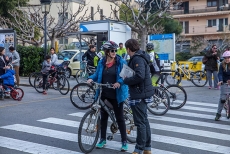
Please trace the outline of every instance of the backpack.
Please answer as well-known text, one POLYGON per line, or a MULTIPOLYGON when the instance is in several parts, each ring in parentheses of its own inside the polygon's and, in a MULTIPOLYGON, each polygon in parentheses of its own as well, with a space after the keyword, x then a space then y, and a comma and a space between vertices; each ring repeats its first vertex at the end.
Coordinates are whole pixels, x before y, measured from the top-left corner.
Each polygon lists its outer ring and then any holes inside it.
POLYGON ((202 59, 202 63, 205 64, 207 63, 208 59, 205 55, 202 59))
POLYGON ((152 74, 155 74, 157 71, 159 73, 161 71, 160 60, 158 54, 154 52, 154 57, 155 63, 154 61, 155 65, 155 67, 153 63, 150 63, 150 70, 152 74))

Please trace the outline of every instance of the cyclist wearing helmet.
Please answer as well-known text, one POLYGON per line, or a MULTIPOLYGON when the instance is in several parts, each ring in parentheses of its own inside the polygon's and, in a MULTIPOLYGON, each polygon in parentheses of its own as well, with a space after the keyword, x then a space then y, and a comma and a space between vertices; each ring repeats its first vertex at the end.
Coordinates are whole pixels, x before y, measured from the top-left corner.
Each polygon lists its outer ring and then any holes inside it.
POLYGON ((15 82, 14 84, 14 80, 15 70, 14 72, 13 67, 12 65, 8 65, 5 67, 6 73, 0 76, 0 79, 3 79, 3 86, 5 90, 5 92, 10 92, 10 88, 9 90, 8 86, 14 86, 15 82))
POLYGON ((218 84, 220 87, 220 97, 218 105, 218 107, 215 119, 216 121, 220 121, 219 120, 221 116, 222 109, 223 109, 226 98, 226 93, 227 89, 229 92, 229 88, 228 85, 225 84, 221 85, 222 83, 226 83, 230 84, 230 51, 225 51, 222 56, 224 59, 220 65, 219 67, 219 71, 218 76, 219 80, 218 84))
MULTIPOLYGON (((113 109, 115 114, 116 120, 118 124, 121 137, 122 144, 121 151, 127 151, 128 147, 127 144, 126 127, 123 114, 123 103, 128 97, 128 86, 123 83, 123 80, 119 75, 122 69, 124 64, 126 64, 126 61, 122 59, 119 55, 116 55, 117 48, 118 46, 115 42, 109 41, 108 41, 102 45, 103 49, 105 53, 105 57, 101 60, 99 61, 96 72, 91 76, 89 78, 87 82, 89 83, 93 81, 100 83, 112 83, 114 88, 103 88, 101 98, 103 101, 107 100, 113 105, 113 109)), ((106 142, 106 132, 107 128, 108 116, 107 112, 102 109, 101 110, 101 138, 99 142, 96 146, 98 148, 102 148, 105 146, 106 142)))
MULTIPOLYGON (((160 67, 160 61, 158 56, 154 51, 154 44, 152 43, 147 43, 146 47, 147 51, 148 55, 149 53, 150 58, 151 66, 150 64, 150 69, 152 77, 151 80, 152 80, 152 84, 155 86, 158 86, 155 84, 158 79, 160 75, 161 68, 160 67)), ((161 77, 161 84, 163 84, 163 80, 161 77)))

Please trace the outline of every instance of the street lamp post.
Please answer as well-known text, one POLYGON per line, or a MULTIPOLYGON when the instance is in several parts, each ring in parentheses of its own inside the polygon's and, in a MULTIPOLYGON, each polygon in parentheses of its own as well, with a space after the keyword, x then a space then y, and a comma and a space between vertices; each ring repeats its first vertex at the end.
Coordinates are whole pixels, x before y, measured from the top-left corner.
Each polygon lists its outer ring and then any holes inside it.
POLYGON ((46 56, 47 48, 47 26, 46 21, 47 23, 47 14, 50 12, 50 8, 51 0, 40 0, 42 13, 44 14, 44 51, 45 49, 44 54, 44 56, 46 56))

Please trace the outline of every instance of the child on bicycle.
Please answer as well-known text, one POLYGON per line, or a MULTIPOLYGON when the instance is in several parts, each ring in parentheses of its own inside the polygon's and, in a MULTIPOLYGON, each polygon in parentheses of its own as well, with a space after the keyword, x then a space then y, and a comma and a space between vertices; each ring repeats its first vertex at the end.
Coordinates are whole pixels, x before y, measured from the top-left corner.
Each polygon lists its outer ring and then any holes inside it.
POLYGON ((0 79, 3 79, 3 88, 4 88, 6 93, 9 93, 10 91, 11 90, 7 87, 10 86, 14 86, 15 82, 14 81, 15 70, 14 72, 13 67, 12 65, 9 65, 5 67, 6 73, 0 76, 0 79))
POLYGON ((43 94, 46 95, 47 94, 46 89, 47 78, 49 73, 51 69, 51 56, 49 55, 48 54, 45 58, 44 62, 42 64, 42 70, 41 70, 43 77, 43 94))
MULTIPOLYGON (((224 59, 220 65, 219 67, 219 71, 218 76, 219 80, 218 85, 221 86, 220 91, 220 99, 218 105, 218 107, 215 119, 216 121, 220 121, 219 120, 221 116, 221 113, 224 106, 224 104, 226 100, 226 94, 225 92, 228 87, 229 84, 230 86, 230 51, 225 51, 222 56, 224 59), (228 85, 224 84, 222 83, 228 83, 228 85)), ((229 90, 230 92, 230 89, 229 90)))

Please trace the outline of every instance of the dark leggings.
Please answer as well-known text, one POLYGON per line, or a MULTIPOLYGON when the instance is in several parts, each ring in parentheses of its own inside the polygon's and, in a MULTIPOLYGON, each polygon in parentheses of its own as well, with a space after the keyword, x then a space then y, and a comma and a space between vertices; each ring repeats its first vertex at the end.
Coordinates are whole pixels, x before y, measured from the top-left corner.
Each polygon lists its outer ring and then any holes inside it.
MULTIPOLYGON (((126 127, 124 118, 123 113, 123 103, 120 103, 118 107, 118 103, 116 99, 110 99, 103 97, 102 98, 103 102, 106 98, 113 106, 113 108, 115 115, 116 119, 119 129, 121 136, 121 140, 122 142, 127 141, 126 131, 126 127)), ((101 111, 101 139, 106 139, 106 134, 108 119, 108 115, 106 111, 102 108, 101 111)))
POLYGON ((43 90, 47 90, 46 86, 48 74, 42 74, 43 78, 43 90))

